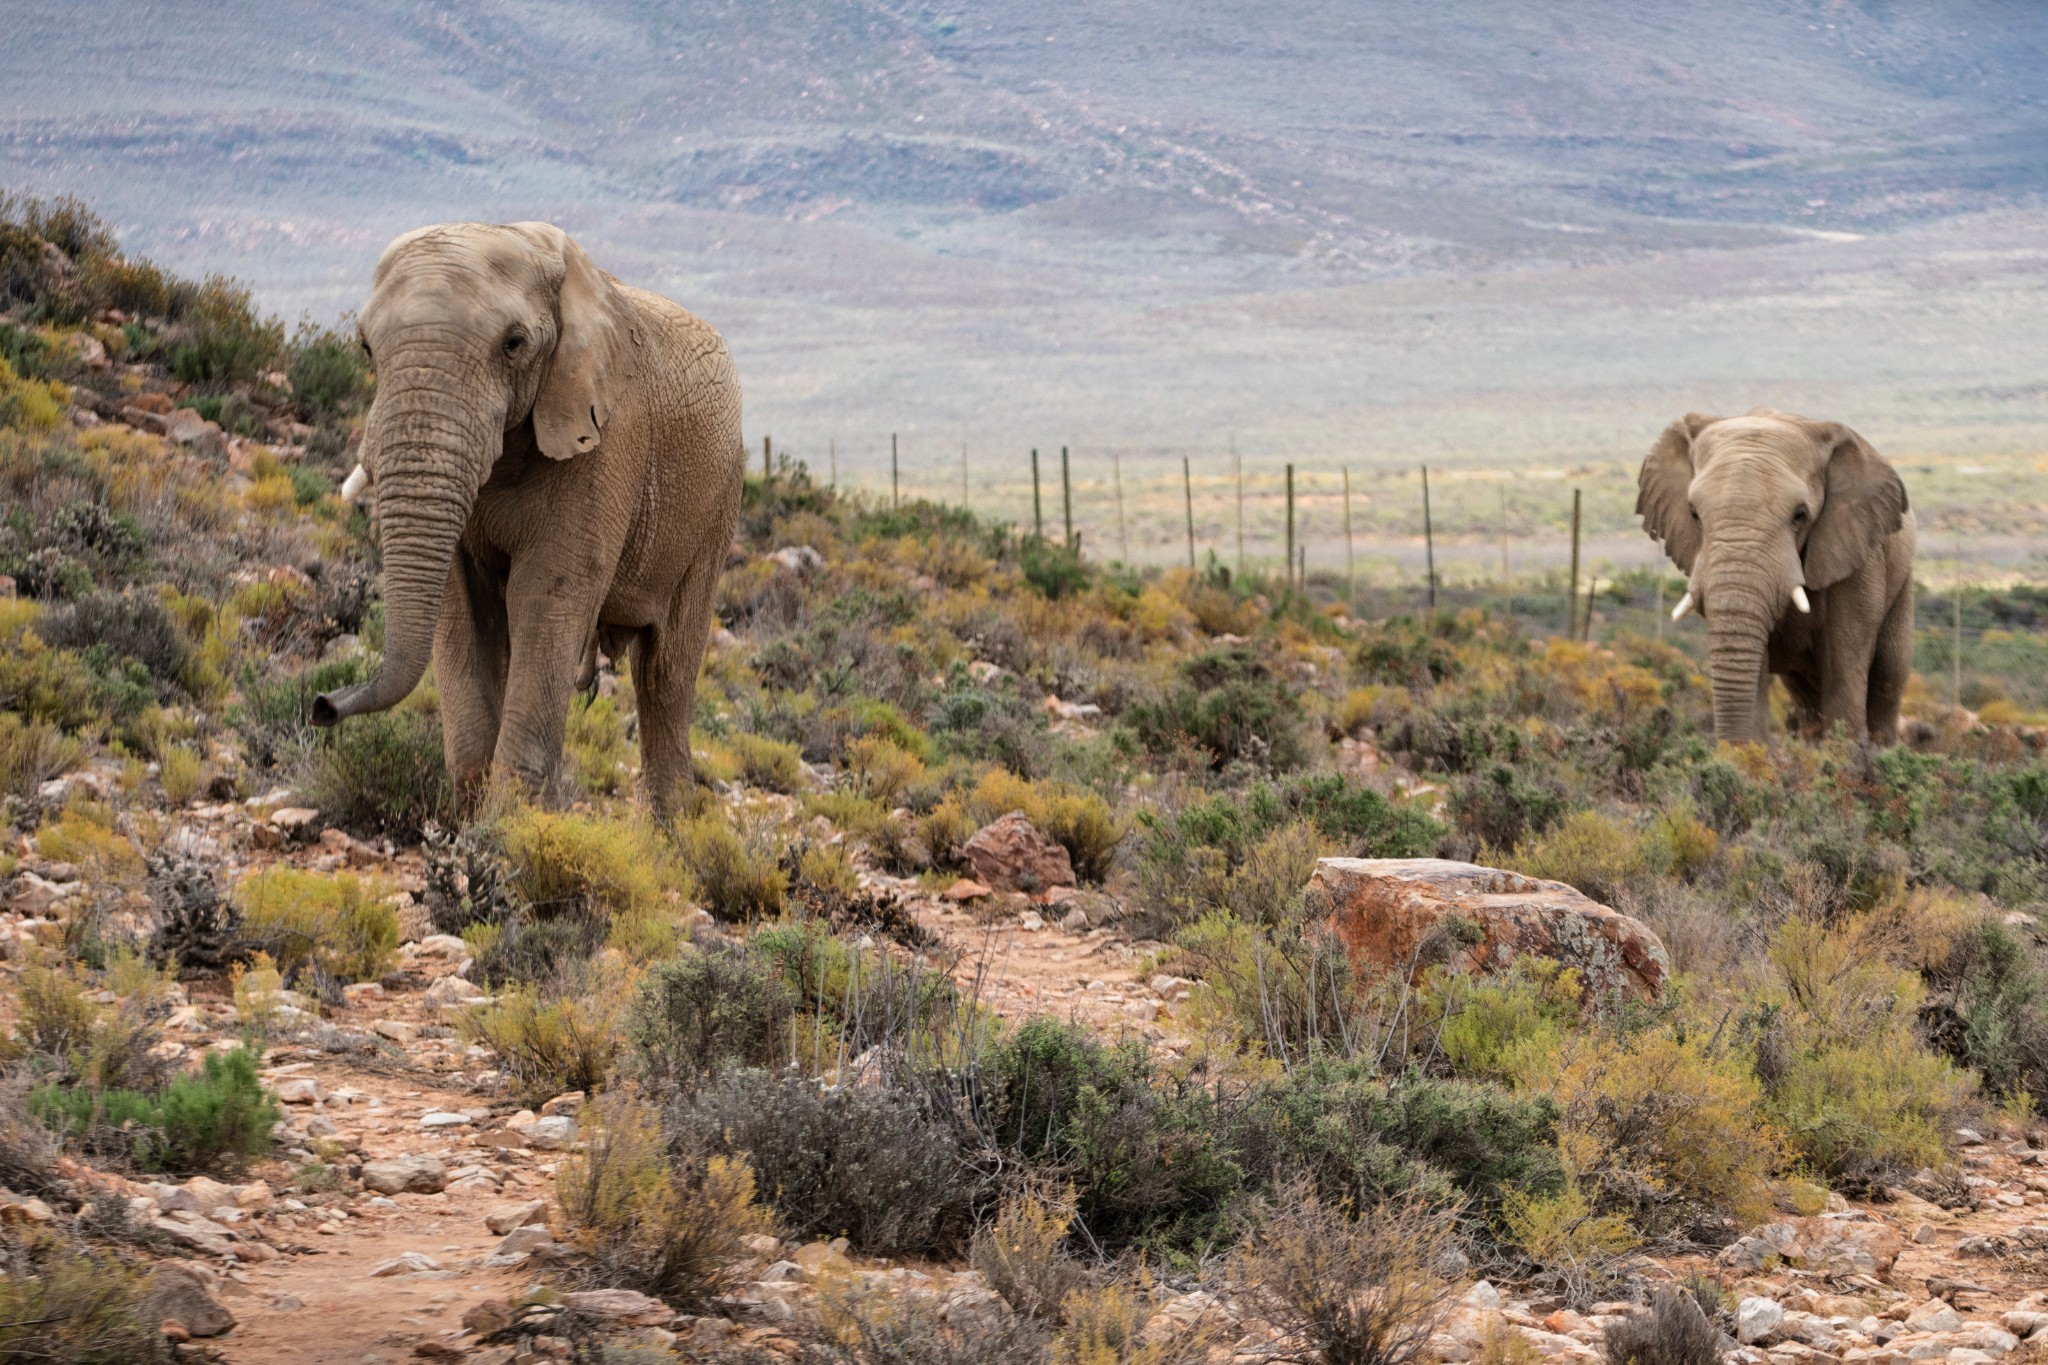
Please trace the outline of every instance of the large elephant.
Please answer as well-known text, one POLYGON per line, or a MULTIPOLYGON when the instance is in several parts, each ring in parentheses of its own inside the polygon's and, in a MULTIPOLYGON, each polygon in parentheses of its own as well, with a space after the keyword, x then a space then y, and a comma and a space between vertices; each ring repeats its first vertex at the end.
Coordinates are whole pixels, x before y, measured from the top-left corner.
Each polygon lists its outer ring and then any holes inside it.
POLYGON ((597 268, 567 233, 544 223, 434 225, 401 236, 381 255, 359 327, 378 380, 362 443, 363 470, 373 491, 384 563, 385 649, 374 678, 315 700, 312 720, 323 726, 401 702, 435 659, 448 771, 466 791, 492 766, 547 791, 556 779, 571 696, 599 639, 614 658, 629 650, 647 798, 664 815, 691 774, 689 735, 696 679, 711 620, 714 594, 740 504, 744 462, 740 390, 729 353, 715 329, 667 299, 622 284, 597 268))
POLYGON ((1683 416, 1665 430, 1641 465, 1637 513, 1691 584, 1672 616, 1697 608, 1707 622, 1715 733, 1731 743, 1760 740, 1765 732, 1770 681, 1780 675, 1807 728, 1830 730, 1837 724, 1882 745, 1896 740, 1899 706, 1912 664, 1914 520, 1901 478, 1860 435, 1840 424, 1758 408, 1741 417, 1683 416))

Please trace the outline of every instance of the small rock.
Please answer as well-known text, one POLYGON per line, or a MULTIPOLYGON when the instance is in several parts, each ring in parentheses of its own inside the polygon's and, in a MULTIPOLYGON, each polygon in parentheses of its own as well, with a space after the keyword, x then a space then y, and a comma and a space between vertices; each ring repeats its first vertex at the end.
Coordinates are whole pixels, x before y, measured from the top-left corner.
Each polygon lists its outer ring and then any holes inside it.
POLYGON ((309 1077, 301 1077, 281 1081, 272 1088, 279 1102, 295 1105, 312 1105, 320 1103, 325 1098, 325 1092, 316 1079, 309 1077))
POLYGON ((431 1257, 419 1252, 406 1252, 379 1263, 368 1274, 374 1278, 440 1270, 439 1263, 431 1257))
POLYGON ((460 1006, 481 1002, 487 998, 484 992, 472 983, 458 976, 449 975, 438 978, 428 987, 423 996, 425 1003, 432 1007, 460 1006))
POLYGON ((387 994, 380 982, 358 982, 342 986, 342 994, 346 1003, 352 1006, 360 1006, 370 1001, 381 999, 387 994))
POLYGON ((1056 886, 1074 886, 1076 882, 1067 850, 1037 829, 1021 811, 1011 811, 974 833, 962 847, 962 852, 974 870, 978 880, 994 889, 1033 892, 1056 886))
POLYGON ((611 1326, 653 1326, 664 1327, 676 1317, 675 1311, 661 1301, 635 1291, 619 1289, 602 1289, 568 1293, 562 1301, 573 1311, 611 1326))
POLYGON ((993 889, 982 882, 969 878, 959 878, 941 893, 941 898, 958 903, 962 903, 992 895, 993 889))
POLYGON ((1904 1321, 1910 1331, 1938 1333, 1953 1332, 1962 1329, 1963 1320, 1952 1305, 1937 1297, 1925 1301, 1910 1311, 1904 1321))
POLYGON ((506 1300, 499 1298, 488 1298, 474 1305, 462 1315, 461 1324, 464 1329, 480 1337, 490 1336, 510 1326, 513 1320, 512 1308, 506 1300))
POLYGON ((163 1262, 151 1272, 148 1289, 148 1311, 151 1316, 174 1320, 184 1327, 188 1339, 217 1337, 234 1329, 238 1324, 233 1313, 214 1299, 208 1288, 193 1271, 173 1262, 163 1262))
POLYGON ((411 1352, 415 1358, 427 1360, 460 1361, 468 1358, 468 1351, 462 1347, 434 1338, 425 1338, 415 1343, 411 1352))
POLYGON ((375 1020, 371 1025, 372 1032, 391 1041, 404 1045, 409 1045, 418 1039, 420 1032, 419 1026, 405 1021, 389 1019, 375 1020))
POLYGON ((1502 1297, 1497 1288, 1486 1280, 1480 1280, 1471 1286, 1462 1298, 1466 1306, 1484 1311, 1497 1310, 1502 1306, 1502 1297))
POLYGON ((446 1187, 448 1176, 445 1166, 440 1160, 426 1156, 406 1156, 388 1160, 366 1163, 361 1176, 364 1187, 382 1194, 415 1193, 438 1193, 446 1187))
POLYGON ((545 1201, 536 1199, 522 1202, 498 1204, 486 1211, 484 1221, 487 1228, 495 1235, 502 1236, 516 1229, 543 1222, 546 1208, 545 1201))
POLYGON ((1986 1140, 1982 1134, 1972 1128, 1961 1127, 1956 1129, 1954 1135, 1956 1143, 1961 1146, 1978 1146, 1985 1145, 1986 1140))
POLYGON ((431 1111, 420 1118, 419 1125, 430 1132, 468 1126, 471 1121, 467 1114, 451 1111, 431 1111))
POLYGON ((515 1264, 541 1248, 553 1244, 551 1235, 544 1225, 516 1227, 505 1235, 490 1257, 490 1263, 499 1266, 515 1264))
POLYGON ((1759 1342, 1779 1327, 1785 1316, 1784 1307, 1775 1300, 1761 1297, 1749 1297, 1741 1299, 1737 1308, 1737 1340, 1745 1345, 1759 1342))
POLYGON ((576 1140, 578 1131, 576 1122, 573 1118, 557 1114, 538 1119, 526 1132, 526 1142, 530 1148, 540 1151, 556 1151, 565 1149, 576 1140))
POLYGON ((2004 1314, 2001 1320, 2006 1330, 2028 1339, 2048 1325, 2048 1312, 2022 1309, 2015 1309, 2004 1314))
POLYGON ((578 1090, 563 1093, 555 1096, 544 1103, 540 1111, 541 1116, 565 1116, 574 1117, 580 1113, 586 1102, 585 1092, 578 1090))
POLYGON ((807 577, 823 569, 826 563, 819 551, 808 545, 782 547, 767 557, 780 567, 801 577, 807 577))

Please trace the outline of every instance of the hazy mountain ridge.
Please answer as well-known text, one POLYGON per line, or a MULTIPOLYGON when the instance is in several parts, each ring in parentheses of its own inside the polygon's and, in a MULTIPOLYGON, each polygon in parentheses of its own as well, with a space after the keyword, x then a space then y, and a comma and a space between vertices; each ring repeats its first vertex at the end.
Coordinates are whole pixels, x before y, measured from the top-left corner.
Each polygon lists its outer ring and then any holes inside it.
MULTIPOLYGON (((754 410, 790 433, 945 426, 980 440, 1051 411, 1124 440, 1190 440, 1184 382, 1200 393, 1199 421, 1327 445, 1371 396, 1331 373, 1406 382, 1375 281, 1439 280, 1434 322, 1470 358, 1508 347, 1512 364, 1488 375, 1546 403, 1549 353, 1603 349, 1582 312, 1546 313, 1545 271, 1616 270, 1618 351, 1656 354, 1677 390, 1740 384, 1748 358, 1699 346, 1664 321, 1700 285, 1780 294, 1795 330, 1814 323, 1795 294, 1865 277, 1846 235, 1950 234, 1942 225, 2039 212, 2048 192, 2048 10, 2003 4, 1911 5, 1849 0, 1693 6, 1344 3, 1310 0, 1197 12, 1166 3, 589 3, 569 9, 523 0, 453 5, 374 0, 345 12, 292 0, 222 18, 198 0, 87 9, 22 0, 0 71, 15 97, 0 109, 0 181, 44 192, 75 190, 104 207, 136 247, 180 268, 241 274, 279 311, 332 317, 359 300, 374 254, 397 230, 436 218, 549 216, 571 226, 617 271, 682 297, 726 328, 748 372, 754 410), (1503 331, 1470 308, 1474 280, 1539 310, 1503 331), (1219 315, 1238 331, 1219 341, 1190 325, 1219 315), (1662 261, 1666 273, 1624 287, 1636 263, 1662 261), (1711 260, 1760 252, 1749 269, 1720 273, 1711 260)), ((2014 389, 2044 348, 2023 307, 2038 271, 2004 246, 2004 266, 1925 272, 1913 289, 1993 288, 2004 347, 1964 388, 2014 389)), ((1793 353, 1792 395, 1811 377, 1815 403, 1856 391, 1824 345, 1793 353)), ((1963 299, 1922 343, 1955 350, 1985 314, 1963 299)), ((1441 404, 1466 391, 1478 369, 1457 363, 1416 378, 1441 404)), ((1856 326, 1883 328, 1879 289, 1856 326)))

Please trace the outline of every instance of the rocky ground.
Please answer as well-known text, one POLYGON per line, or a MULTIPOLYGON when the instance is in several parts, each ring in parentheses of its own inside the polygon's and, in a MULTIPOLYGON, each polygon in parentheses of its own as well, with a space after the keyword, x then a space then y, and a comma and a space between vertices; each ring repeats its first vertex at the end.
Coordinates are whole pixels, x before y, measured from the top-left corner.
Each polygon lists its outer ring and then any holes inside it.
MULTIPOLYGON (((535 1297, 569 1253, 548 1231, 555 1165, 577 1144, 581 1094, 560 1095, 533 1111, 502 1100, 492 1055, 455 1039, 450 1013, 478 997, 460 939, 428 933, 422 913, 408 909, 399 967, 382 982, 347 987, 341 1004, 319 1009, 289 991, 271 1002, 274 1036, 263 1074, 288 1111, 279 1153, 233 1184, 203 1177, 166 1185, 66 1163, 81 1196, 110 1189, 124 1195, 181 1288, 167 1331, 185 1354, 241 1363, 458 1359, 495 1365, 568 1356, 572 1329, 696 1347, 743 1343, 794 1354, 796 1344, 780 1332, 821 1277, 852 1274, 963 1306, 989 1296, 976 1271, 847 1260, 842 1246, 756 1239, 749 1281, 718 1318, 683 1318, 656 1301, 618 1290, 535 1297), (334 1174, 324 1181, 304 1174, 318 1160, 334 1174)), ((1928 1178, 1878 1204, 1833 1202, 1827 1212, 1759 1227, 1711 1262, 1684 1257, 1645 1261, 1647 1278, 1711 1272, 1735 1309, 1736 1359, 1750 1365, 1801 1365, 1824 1358, 1895 1365, 1937 1359, 1980 1365, 2048 1342, 2048 1152, 2034 1142, 1961 1132, 1961 1174, 1928 1178)), ((1158 945, 1135 942, 1106 919, 1099 897, 1057 889, 1029 897, 968 879, 935 897, 915 884, 866 873, 871 889, 896 899, 922 929, 927 952, 1000 1015, 1068 1014, 1172 1052, 1188 1046, 1177 1019, 1193 984, 1152 968, 1158 945)), ((289 860, 312 867, 373 866, 416 893, 416 862, 319 827, 318 816, 275 792, 256 801, 190 807, 172 842, 224 862, 289 860)), ((1629 1304, 1596 1304, 1587 1314, 1483 1280, 1470 1284, 1428 1346, 1434 1359, 1458 1363, 1495 1349, 1505 1330, 1548 1360, 1602 1357, 1603 1331, 1629 1304)), ((26 846, 0 928, 18 963, 27 943, 54 940, 71 897, 92 894, 75 869, 42 861, 26 846)), ((1270 1331, 1190 1280, 1156 1287, 1161 1323, 1206 1323, 1224 1360, 1268 1359, 1270 1331)), ((234 1046, 243 1025, 223 985, 200 984, 180 996, 165 1025, 165 1051, 234 1046)), ((973 863, 991 882, 1015 884, 1021 863, 1049 855, 1020 832, 973 863)), ((32 1221, 59 1216, 39 1201, 9 1195, 6 1215, 32 1221)))

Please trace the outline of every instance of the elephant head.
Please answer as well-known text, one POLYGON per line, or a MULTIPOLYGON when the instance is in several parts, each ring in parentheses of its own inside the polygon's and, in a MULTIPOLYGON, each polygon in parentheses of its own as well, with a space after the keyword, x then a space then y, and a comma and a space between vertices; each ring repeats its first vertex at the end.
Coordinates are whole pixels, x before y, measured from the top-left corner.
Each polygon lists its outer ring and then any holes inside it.
POLYGON ((1810 612, 1811 597, 1851 575, 1902 522, 1908 501, 1900 478, 1857 433, 1844 426, 1758 408, 1741 417, 1719 418, 1689 413, 1665 429, 1640 467, 1637 512, 1691 584, 1674 617, 1696 608, 1707 621, 1716 735, 1734 743, 1760 739, 1763 720, 1756 706, 1771 634, 1788 611, 1810 612))
POLYGON ((370 299, 360 314, 359 338, 379 378, 362 443, 362 463, 374 491, 384 565, 385 647, 379 672, 365 683, 316 698, 311 718, 318 726, 397 704, 418 684, 427 666, 451 563, 476 498, 512 434, 530 426, 530 444, 551 461, 578 458, 597 449, 608 417, 623 332, 614 284, 563 231, 546 223, 452 224, 418 229, 395 240, 378 260, 370 299))

